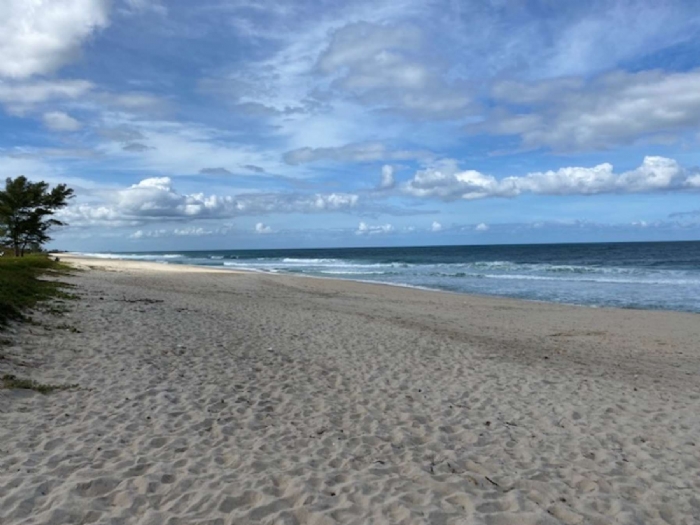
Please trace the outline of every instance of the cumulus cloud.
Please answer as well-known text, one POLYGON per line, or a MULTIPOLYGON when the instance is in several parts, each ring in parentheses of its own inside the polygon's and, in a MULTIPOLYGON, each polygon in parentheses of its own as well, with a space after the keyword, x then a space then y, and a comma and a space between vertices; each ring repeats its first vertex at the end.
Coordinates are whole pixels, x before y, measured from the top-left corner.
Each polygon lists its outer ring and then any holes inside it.
POLYGON ((142 218, 129 217, 125 216, 122 212, 113 205, 90 203, 83 203, 79 204, 73 204, 57 212, 57 218, 62 221, 66 222, 73 228, 80 228, 92 226, 110 226, 114 227, 133 226, 138 226, 144 222, 142 218))
POLYGON ((54 131, 78 131, 82 126, 80 122, 64 112, 55 111, 46 113, 43 116, 44 125, 48 128, 54 131))
POLYGON ((96 31, 108 25, 109 0, 4 0, 0 4, 0 56, 4 57, 0 63, 0 76, 18 79, 27 78, 34 75, 51 73, 78 57, 81 44, 96 31))
POLYGON ((199 236, 212 235, 216 233, 221 233, 221 229, 220 231, 206 229, 202 227, 188 227, 184 228, 177 228, 172 231, 175 236, 199 236))
POLYGON ((212 230, 201 227, 193 227, 177 228, 168 230, 168 229, 138 230, 128 236, 134 239, 172 237, 206 236, 224 233, 226 229, 222 229, 212 230))
POLYGON ((436 221, 433 221, 431 227, 431 231, 434 232, 438 232, 442 230, 443 228, 442 224, 436 221))
POLYGON ((475 231, 480 232, 484 232, 489 230, 490 228, 488 227, 490 226, 485 223, 480 223, 474 227, 475 231))
POLYGON ((666 138, 697 127, 700 116, 700 69, 686 72, 672 73, 657 70, 635 73, 613 72, 589 81, 573 78, 547 80, 532 84, 510 81, 496 84, 493 90, 494 108, 484 123, 471 127, 476 131, 485 131, 492 134, 520 136, 523 148, 536 148, 545 147, 560 151, 607 149, 617 145, 632 143, 641 138, 666 138))
POLYGON ((390 224, 378 225, 373 226, 368 224, 364 222, 360 222, 356 231, 356 235, 367 235, 388 234, 394 232, 395 230, 394 226, 390 224))
POLYGON ((619 174, 614 173, 612 164, 606 163, 589 168, 583 167, 566 167, 555 171, 535 172, 522 176, 513 176, 500 179, 472 170, 461 170, 455 160, 444 160, 418 172, 401 188, 405 193, 418 197, 432 197, 447 201, 461 199, 477 199, 491 197, 514 197, 524 193, 547 195, 590 195, 612 193, 647 193, 665 191, 683 191, 700 189, 700 175, 697 169, 692 170, 684 168, 672 159, 649 155, 638 168, 619 174))
POLYGON ((364 143, 358 143, 337 147, 311 148, 307 147, 290 151, 284 154, 284 160, 287 164, 296 165, 326 160, 338 162, 373 162, 391 160, 411 160, 428 158, 432 155, 428 151, 412 150, 390 150, 384 144, 376 142, 368 142, 364 143))
POLYGON ((272 233, 272 231, 271 227, 266 225, 261 222, 257 222, 255 226, 255 232, 258 234, 268 234, 272 233))
POLYGON ((157 177, 143 180, 136 184, 126 189, 118 191, 113 195, 114 206, 122 216, 136 218, 154 218, 158 219, 179 218, 217 218, 231 216, 236 209, 236 200, 231 196, 206 195, 202 193, 192 194, 180 194, 173 188, 171 179, 167 177, 157 177))
POLYGON ((251 215, 263 213, 305 213, 345 211, 349 211, 359 206, 359 196, 354 194, 340 193, 321 194, 277 193, 257 193, 238 195, 236 199, 236 210, 241 214, 247 214, 251 215))
POLYGON ((443 160, 425 169, 417 171, 411 180, 404 185, 403 191, 417 197, 434 197, 446 200, 455 200, 460 198, 471 199, 492 196, 505 196, 499 182, 494 177, 482 174, 474 170, 461 171, 456 161, 452 160, 443 160))
POLYGON ((61 216, 72 225, 81 226, 97 224, 125 226, 157 221, 188 221, 198 219, 219 219, 247 215, 259 215, 271 213, 298 213, 349 212, 358 207, 359 195, 343 193, 315 194, 280 193, 262 193, 242 194, 234 196, 208 195, 203 193, 181 194, 173 187, 171 178, 166 177, 147 178, 127 188, 110 192, 104 192, 105 202, 89 204, 85 203, 72 205, 60 212, 61 216))

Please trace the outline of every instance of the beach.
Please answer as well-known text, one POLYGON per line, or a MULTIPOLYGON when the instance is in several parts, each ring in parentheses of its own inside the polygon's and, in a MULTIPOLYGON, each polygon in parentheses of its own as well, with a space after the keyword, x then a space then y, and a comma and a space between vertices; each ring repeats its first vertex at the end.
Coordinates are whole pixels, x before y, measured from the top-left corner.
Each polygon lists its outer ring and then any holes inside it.
POLYGON ((1 350, 0 373, 28 377, 44 383, 79 385, 47 395, 25 390, 0 390, 0 523, 5 524, 326 524, 695 524, 700 522, 700 329, 698 314, 568 306, 540 302, 420 290, 387 285, 131 261, 92 259, 61 255, 61 259, 84 270, 67 279, 79 297, 61 317, 37 313, 34 323, 15 326, 1 350))

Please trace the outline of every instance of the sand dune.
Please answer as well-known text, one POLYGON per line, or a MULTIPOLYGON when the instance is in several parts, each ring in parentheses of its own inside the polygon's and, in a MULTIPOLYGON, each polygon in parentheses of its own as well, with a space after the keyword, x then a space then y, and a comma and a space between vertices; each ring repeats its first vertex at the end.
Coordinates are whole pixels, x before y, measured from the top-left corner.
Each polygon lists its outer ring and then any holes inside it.
POLYGON ((700 324, 697 315, 581 308, 431 292, 339 281, 214 271, 148 263, 71 259, 94 268, 70 278, 81 297, 63 317, 39 317, 42 326, 24 325, 11 334, 12 344, 1 349, 0 371, 51 383, 78 383, 82 389, 44 395, 26 391, 0 390, 0 524, 346 524, 700 524, 700 324), (63 323, 80 331, 56 328, 63 323))

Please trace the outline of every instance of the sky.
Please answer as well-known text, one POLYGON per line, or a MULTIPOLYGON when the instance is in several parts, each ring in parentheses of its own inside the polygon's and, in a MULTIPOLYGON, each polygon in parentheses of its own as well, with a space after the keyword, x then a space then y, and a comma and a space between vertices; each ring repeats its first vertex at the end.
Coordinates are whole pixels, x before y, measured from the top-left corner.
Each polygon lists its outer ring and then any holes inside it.
POLYGON ((58 217, 70 225, 55 232, 53 248, 82 251, 123 251, 670 240, 699 240, 700 236, 700 15, 696 0, 599 1, 525 0, 364 1, 294 0, 2 0, 0 8, 0 175, 69 184, 77 195, 58 217))

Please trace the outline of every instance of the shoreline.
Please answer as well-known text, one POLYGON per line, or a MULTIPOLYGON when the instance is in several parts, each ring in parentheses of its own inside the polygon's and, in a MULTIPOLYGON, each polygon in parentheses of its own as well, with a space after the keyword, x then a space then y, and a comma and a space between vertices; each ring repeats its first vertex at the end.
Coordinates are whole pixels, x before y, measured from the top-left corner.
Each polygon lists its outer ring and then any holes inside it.
POLYGON ((0 390, 0 488, 0 521, 9 525, 52 523, 137 523, 142 525, 289 523, 320 525, 347 524, 601 524, 692 523, 700 513, 700 443, 695 443, 700 431, 700 327, 694 314, 614 309, 603 310, 503 298, 441 293, 330 278, 322 279, 101 259, 81 263, 86 270, 67 279, 80 297, 61 318, 37 312, 34 324, 18 325, 1 351, 0 371, 52 384, 78 384, 79 388, 43 395, 29 391, 0 390))
POLYGON ((58 257, 61 261, 75 265, 80 269, 105 269, 109 271, 124 271, 135 270, 158 271, 169 273, 216 273, 225 274, 248 273, 247 271, 241 270, 232 270, 194 265, 176 264, 171 264, 152 261, 146 261, 112 258, 107 258, 91 257, 80 254, 66 253, 56 253, 50 252, 49 256, 58 257))
MULTIPOLYGON (((124 263, 137 263, 132 266, 126 265, 92 264, 96 267, 111 268, 138 268, 162 271, 169 271, 165 268, 185 268, 189 271, 210 271, 214 273, 240 273, 297 278, 305 278, 385 286, 427 292, 487 299, 501 299, 507 301, 512 301, 547 305, 598 310, 654 312, 665 313, 673 313, 696 316, 700 316, 700 312, 682 310, 623 307, 550 301, 542 299, 518 298, 505 295, 455 291, 400 283, 367 280, 292 273, 268 272, 259 270, 244 268, 227 269, 210 266, 150 261, 145 261, 129 259, 92 257, 72 252, 64 252, 62 253, 49 253, 53 256, 64 256, 69 263, 71 259, 77 264, 90 267, 89 262, 103 261, 107 263, 117 261, 124 263)), ((182 270, 171 270, 177 272, 182 270)))

